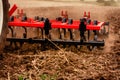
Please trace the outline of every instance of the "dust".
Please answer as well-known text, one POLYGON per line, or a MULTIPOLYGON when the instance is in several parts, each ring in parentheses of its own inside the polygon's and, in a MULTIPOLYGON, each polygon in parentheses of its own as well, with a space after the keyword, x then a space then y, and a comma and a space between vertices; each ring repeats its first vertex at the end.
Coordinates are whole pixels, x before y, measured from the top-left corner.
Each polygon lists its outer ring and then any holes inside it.
MULTIPOLYGON (((107 53, 111 51, 111 47, 114 46, 114 42, 116 38, 116 37, 112 30, 111 29, 110 31, 110 32, 106 40, 105 41, 105 45, 104 52, 107 53)), ((109 25, 110 29, 113 27, 110 26, 109 25)))
POLYGON ((108 13, 107 18, 107 19, 110 23, 112 27, 111 26, 111 31, 109 32, 113 35, 109 36, 108 40, 109 39, 108 41, 112 41, 113 39, 113 42, 108 43, 110 44, 114 44, 110 46, 118 48, 119 51, 119 47, 116 47, 119 45, 119 40, 120 36, 119 38, 120 34, 119 36, 120 24, 120 9, 110 9, 109 12, 111 13, 108 13), (116 45, 116 41, 117 43, 118 45, 116 45))

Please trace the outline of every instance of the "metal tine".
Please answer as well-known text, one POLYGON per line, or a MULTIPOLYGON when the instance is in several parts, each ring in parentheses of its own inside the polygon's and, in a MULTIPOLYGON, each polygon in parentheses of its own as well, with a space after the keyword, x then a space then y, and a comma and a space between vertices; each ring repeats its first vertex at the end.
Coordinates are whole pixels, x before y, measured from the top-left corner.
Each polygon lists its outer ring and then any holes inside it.
MULTIPOLYGON (((63 29, 58 29, 60 34, 60 39, 65 39, 66 31, 66 29, 62 28, 63 29)), ((62 23, 66 23, 67 21, 66 17, 65 19, 64 17, 62 20, 62 23)))
MULTIPOLYGON (((97 36, 98 38, 97 34, 97 31, 95 30, 93 30, 94 34, 94 40, 97 41, 97 36)), ((93 22, 94 25, 97 25, 98 23, 97 19, 96 21, 95 19, 93 22)))
POLYGON ((48 18, 46 18, 44 22, 44 28, 45 34, 45 38, 47 38, 51 39, 51 35, 50 32, 51 28, 51 24, 48 18))
POLYGON ((64 34, 63 29, 59 28, 61 29, 58 29, 60 35, 60 39, 64 39, 64 34))
POLYGON ((41 39, 39 38, 43 39, 44 37, 44 30, 41 28, 35 28, 34 32, 35 32, 37 36, 34 38, 41 39))
MULTIPOLYGON (((68 29, 68 30, 70 34, 70 40, 74 40, 75 34, 74 33, 74 29, 68 29)), ((73 24, 73 19, 68 19, 68 24, 71 25, 73 24)))
MULTIPOLYGON (((70 40, 74 41, 75 39, 75 29, 68 29, 68 30, 70 34, 70 40)), ((71 19, 68 19, 68 25, 72 25, 73 23, 73 19, 69 18, 71 19)), ((79 45, 75 45, 76 49, 78 46, 79 45)))
MULTIPOLYGON (((95 30, 93 30, 94 36, 94 41, 97 41, 97 31, 95 30)), ((94 46, 85 46, 87 47, 89 51, 91 51, 96 47, 94 46)), ((97 19, 96 21, 95 19, 93 22, 93 25, 97 25, 98 23, 97 19)), ((88 31, 88 37, 91 37, 90 36, 90 31, 88 31)), ((88 22, 90 22, 89 20, 88 22)), ((89 39, 90 38, 88 38, 88 39, 89 39)))
MULTIPOLYGON (((91 24, 91 19, 87 19, 87 24, 91 24)), ((90 30, 88 30, 88 42, 90 38, 90 30)))
MULTIPOLYGON (((85 18, 81 18, 83 19, 80 19, 79 29, 80 33, 80 42, 82 43, 87 40, 86 39, 85 35, 86 29, 85 18)), ((84 12, 84 16, 86 16, 86 12, 84 12)), ((80 49, 81 48, 84 46, 80 45, 80 49)))
MULTIPOLYGON (((24 26, 21 27, 24 29, 23 36, 22 34, 23 37, 21 38, 27 38, 27 28, 24 26)), ((22 16, 21 14, 21 21, 23 22, 28 20, 28 18, 24 13, 24 16, 21 12, 22 16)), ((20 47, 22 47, 24 43, 25 42, 19 42, 20 47)))
MULTIPOLYGON (((22 28, 24 29, 23 37, 21 38, 27 38, 27 28, 23 26, 22 28)), ((22 47, 24 43, 25 42, 19 42, 20 47, 22 47)))
MULTIPOLYGON (((14 27, 9 26, 9 28, 11 32, 11 36, 12 38, 16 38, 16 32, 15 34, 14 30, 15 32, 14 27)), ((16 49, 18 47, 16 42, 12 41, 11 40, 9 46, 10 46, 14 45, 16 49)))
MULTIPOLYGON (((20 27, 24 29, 23 36, 22 34, 23 37, 21 38, 27 38, 27 29, 24 25, 23 27, 20 27)), ((22 47, 24 43, 25 42, 19 42, 19 46, 22 47)), ((18 46, 17 45, 17 47, 18 47, 18 46)))
MULTIPOLYGON (((67 21, 66 17, 65 19, 64 17, 62 20, 62 23, 66 23, 67 21)), ((66 34, 66 29, 63 29, 64 33, 64 37, 66 34)))
POLYGON ((13 32, 13 28, 11 26, 7 27, 10 29, 11 33, 11 37, 15 36, 14 35, 13 32))
MULTIPOLYGON (((14 27, 10 26, 7 28, 9 28, 11 32, 11 36, 12 38, 16 37, 16 33, 15 32, 14 27)), ((11 41, 9 45, 10 46, 14 45, 13 44, 14 42, 15 48, 17 46, 16 42, 11 41)), ((14 18, 14 16, 10 16, 9 21, 10 22, 14 21, 15 16, 14 18)))
MULTIPOLYGON (((24 29, 23 38, 27 38, 27 28, 24 26, 21 27, 24 29)), ((22 15, 22 20, 20 21, 24 21, 23 22, 28 20, 27 16, 25 14, 23 17, 22 15)))
MULTIPOLYGON (((61 17, 56 18, 57 21, 61 21, 62 23, 66 23, 68 19, 68 15, 67 11, 63 11, 62 9, 61 13, 61 17)), ((65 39, 67 29, 61 28, 63 29, 58 29, 58 31, 60 35, 60 39, 65 39)))
POLYGON ((80 20, 79 30, 80 32, 80 40, 82 41, 86 41, 85 33, 86 31, 86 23, 85 25, 86 20, 87 19, 83 18, 81 19, 80 20))
POLYGON ((27 38, 27 28, 23 26, 22 28, 24 29, 23 38, 27 38))
MULTIPOLYGON (((41 32, 41 37, 43 40, 44 36, 44 29, 40 28, 39 28, 41 32)), ((41 21, 45 21, 45 18, 44 17, 40 17, 38 21, 40 22, 41 21)))
MULTIPOLYGON (((44 36, 44 30, 41 28, 35 28, 35 30, 34 30, 37 36, 34 38, 39 38, 37 39, 42 38, 43 40, 44 36)), ((45 20, 45 18, 44 17, 36 16, 35 15, 34 20, 40 22, 45 20)))
MULTIPOLYGON (((16 33, 14 29, 15 29, 15 27, 9 26, 9 28, 11 32, 11 37, 16 37, 16 33)), ((14 21, 15 16, 14 18, 14 16, 10 16, 9 21, 10 22, 14 21)))
MULTIPOLYGON (((65 29, 62 28, 58 28, 58 31, 60 35, 59 39, 64 39, 64 34, 63 30, 65 29)), ((60 22, 65 23, 65 21, 66 19, 61 18, 63 17, 59 17, 55 19, 58 21, 62 21, 60 22)), ((63 15, 63 10, 62 13, 63 15)))

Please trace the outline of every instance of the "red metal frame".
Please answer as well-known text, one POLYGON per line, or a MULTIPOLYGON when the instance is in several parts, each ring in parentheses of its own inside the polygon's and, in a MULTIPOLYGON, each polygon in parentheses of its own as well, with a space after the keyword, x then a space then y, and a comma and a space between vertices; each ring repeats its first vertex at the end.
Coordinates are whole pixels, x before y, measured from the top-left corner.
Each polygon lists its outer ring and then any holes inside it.
MULTIPOLYGON (((39 22, 29 18, 28 20, 23 22, 22 20, 21 22, 21 15, 20 18, 14 18, 14 21, 8 22, 8 26, 10 26, 17 27, 15 26, 20 27, 24 27, 22 26, 26 27, 30 27, 37 28, 35 27, 40 28, 44 28, 44 22, 43 21, 39 22)), ((63 23, 60 21, 54 20, 50 20, 51 24, 51 28, 58 28, 73 29, 79 29, 80 20, 79 22, 79 20, 75 20, 74 19, 73 24, 68 24, 68 22, 64 23, 63 23)), ((100 30, 102 26, 103 24, 104 26, 104 22, 98 22, 98 25, 93 25, 93 22, 90 23, 92 24, 87 24, 86 27, 87 30, 100 30)), ((17 7, 18 6, 14 5, 9 12, 9 16, 10 16, 14 13, 17 8, 17 7)), ((87 16, 85 11, 84 13, 84 17, 90 18, 90 13, 89 11, 87 16)), ((69 16, 67 14, 67 10, 64 14, 62 10, 61 15, 63 16, 67 16, 65 15, 69 16)), ((21 10, 21 13, 20 13, 18 9, 18 14, 19 14, 23 14, 23 10, 21 10)))
MULTIPOLYGON (((16 19, 15 17, 15 20, 11 22, 8 22, 9 27, 10 26, 14 26, 21 27, 23 26, 28 27, 34 27, 35 29, 35 27, 39 28, 43 28, 44 27, 44 23, 42 20, 41 22, 35 21, 32 19, 30 19, 27 21, 22 22, 20 19, 16 19)), ((51 24, 51 28, 59 28, 72 29, 79 29, 79 27, 80 21, 76 21, 78 20, 72 22, 74 23, 73 24, 69 24, 66 22, 67 23, 63 23, 59 21, 54 20, 50 20, 51 24)), ((89 30, 100 30, 102 25, 105 23, 103 22, 99 22, 98 25, 93 25, 93 23, 86 25, 86 29, 89 30)))
POLYGON ((17 8, 16 4, 14 4, 12 8, 11 8, 9 12, 9 16, 13 16, 12 15, 15 11, 17 8))

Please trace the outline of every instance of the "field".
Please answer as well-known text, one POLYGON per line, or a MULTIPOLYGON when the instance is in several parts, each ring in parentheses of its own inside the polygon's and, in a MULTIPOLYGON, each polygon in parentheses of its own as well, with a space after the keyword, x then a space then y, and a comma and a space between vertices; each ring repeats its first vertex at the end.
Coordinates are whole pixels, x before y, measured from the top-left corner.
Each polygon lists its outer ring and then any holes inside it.
MULTIPOLYGON (((81 19, 79 18, 83 17, 83 12, 86 11, 90 11, 91 13, 91 18, 94 20, 105 21, 109 21, 110 23, 110 32, 109 36, 105 39, 106 43, 105 44, 104 50, 98 50, 96 49, 92 51, 88 51, 86 48, 80 49, 82 50, 77 49, 73 46, 64 48, 60 48, 59 50, 51 49, 49 49, 45 51, 41 51, 37 44, 32 44, 34 45, 28 44, 24 45, 23 47, 17 50, 12 49, 12 48, 8 49, 4 49, 4 50, 3 54, 0 54, 0 80, 120 80, 120 8, 119 4, 117 5, 106 6, 100 3, 100 4, 95 2, 87 3, 89 2, 71 1, 60 1, 56 0, 52 1, 48 0, 44 1, 38 0, 9 0, 9 1, 11 5, 15 3, 21 8, 23 9, 27 16, 32 17, 32 18, 37 15, 37 16, 41 16, 51 18, 49 19, 54 19, 59 16, 60 16, 60 11, 63 10, 67 10, 70 18, 77 19, 81 19)), ((29 36, 31 36, 31 33, 29 33, 29 36)))

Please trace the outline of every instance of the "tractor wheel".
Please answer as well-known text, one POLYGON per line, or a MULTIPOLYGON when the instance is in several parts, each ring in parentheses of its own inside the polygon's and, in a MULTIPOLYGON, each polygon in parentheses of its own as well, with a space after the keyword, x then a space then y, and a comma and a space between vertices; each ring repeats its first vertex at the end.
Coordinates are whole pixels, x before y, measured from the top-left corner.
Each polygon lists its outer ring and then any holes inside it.
POLYGON ((2 51, 5 45, 6 38, 8 30, 7 26, 8 20, 8 13, 9 5, 8 0, 0 0, 0 53, 2 51))

